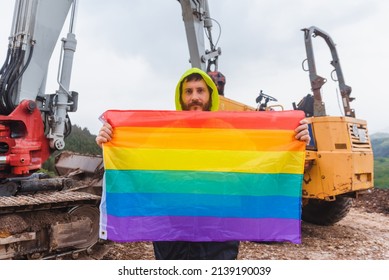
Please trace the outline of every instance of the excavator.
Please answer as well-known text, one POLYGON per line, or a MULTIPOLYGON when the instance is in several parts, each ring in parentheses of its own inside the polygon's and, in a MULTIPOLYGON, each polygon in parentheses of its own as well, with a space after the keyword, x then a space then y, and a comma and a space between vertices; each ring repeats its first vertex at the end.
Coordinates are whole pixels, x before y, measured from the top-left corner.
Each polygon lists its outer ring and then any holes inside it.
POLYGON ((310 123, 312 141, 306 148, 306 162, 303 183, 303 197, 302 220, 321 225, 332 225, 345 217, 351 208, 353 199, 371 190, 374 185, 374 158, 366 121, 356 118, 355 111, 349 104, 356 98, 350 97, 352 88, 346 85, 335 43, 328 33, 315 26, 303 28, 305 48, 307 57, 305 61, 307 62, 310 82, 313 95, 308 95, 301 100, 297 106, 293 104, 294 109, 299 109, 304 111, 310 123), (312 39, 320 36, 329 47, 332 59, 329 64, 334 68, 331 74, 332 79, 337 82, 343 107, 342 116, 327 116, 325 106, 320 90, 327 80, 317 74, 312 39))
MULTIPOLYGON (((51 178, 39 171, 45 161, 56 151, 64 151, 65 139, 71 132, 71 124, 68 113, 77 111, 78 93, 69 89, 74 55, 77 43, 74 32, 77 1, 65 0, 16 0, 13 19, 6 57, 0 71, 0 259, 21 258, 33 259, 55 257, 67 253, 76 254, 80 251, 87 250, 98 241, 99 205, 101 197, 94 187, 74 176, 62 176, 51 178), (45 91, 49 62, 68 14, 70 14, 68 34, 62 41, 61 56, 57 79, 59 89, 49 95, 45 91)), ((90 175, 102 168, 101 159, 95 159, 91 157, 82 162, 84 167, 80 165, 71 170, 90 175)), ((58 166, 59 170, 65 173, 70 170, 67 164, 75 156, 65 153, 58 166)))
MULTIPOLYGON (((332 225, 345 217, 351 208, 354 199, 372 189, 374 185, 373 154, 366 121, 355 118, 355 111, 349 105, 355 98, 350 97, 351 87, 346 85, 335 44, 329 34, 313 25, 312 27, 304 28, 304 41, 307 58, 303 62, 307 61, 309 75, 312 93, 304 97, 297 105, 293 103, 293 109, 304 111, 308 121, 311 141, 306 149, 306 159, 304 171, 302 198, 302 220, 312 223, 325 226, 332 225), (325 104, 322 97, 321 88, 327 80, 317 74, 312 39, 318 36, 323 37, 330 50, 332 59, 330 63, 334 69, 330 76, 338 82, 343 106, 343 116, 327 116, 325 108, 325 104)), ((219 72, 217 60, 222 50, 214 45, 211 34, 212 28, 212 23, 207 2, 198 1, 189 5, 188 1, 180 1, 182 7, 192 67, 196 67, 208 72, 218 86, 224 94, 225 76, 219 72), (201 27, 204 27, 209 42, 210 50, 205 50, 204 37, 201 27)), ((266 94, 261 90, 259 95, 255 100, 258 106, 254 107, 228 98, 223 94, 220 98, 220 110, 229 111, 265 111, 279 109, 283 110, 284 106, 279 104, 269 106, 269 102, 277 102, 276 98, 266 94)))
MULTIPOLYGON (((293 109, 304 111, 308 121, 311 141, 306 149, 306 159, 304 171, 303 188, 302 220, 312 223, 325 226, 334 224, 344 218, 350 210, 353 200, 372 189, 374 185, 373 164, 373 153, 366 121, 355 118, 355 112, 349 105, 355 98, 350 97, 351 87, 346 85, 335 44, 329 34, 315 26, 303 29, 306 54, 306 61, 308 65, 309 78, 313 95, 309 94, 302 99, 297 105, 293 103, 293 109), (330 50, 332 58, 330 63, 334 69, 330 76, 338 82, 343 106, 343 116, 327 116, 325 108, 325 104, 322 97, 321 88, 327 80, 317 74, 312 39, 318 36, 324 39, 330 50)), ((192 66, 208 72, 218 86, 224 90, 225 78, 217 69, 217 61, 222 49, 216 47, 213 43, 211 34, 212 24, 207 3, 189 6, 187 1, 180 1, 183 9, 183 17, 185 25, 192 66), (200 27, 204 27, 209 41, 210 50, 205 50, 203 34, 200 27)), ((255 100, 258 106, 254 107, 228 98, 223 94, 220 98, 220 110, 229 111, 265 111, 279 109, 283 110, 284 106, 279 104, 269 106, 269 102, 277 102, 276 98, 266 94, 261 90, 259 95, 255 100)))
MULTIPOLYGON (((90 252, 98 241, 99 211, 102 177, 104 169, 101 157, 66 152, 66 138, 71 132, 71 123, 68 113, 77 112, 78 92, 70 90, 72 68, 77 42, 74 31, 77 8, 77 0, 15 0, 14 16, 5 60, 0 70, 0 259, 49 259, 69 255, 76 257, 80 251, 90 252), (67 18, 69 25, 66 37, 61 39, 61 51, 57 77, 58 89, 53 93, 46 93, 46 83, 50 59, 67 18), (62 151, 56 158, 57 177, 52 178, 39 171, 43 164, 55 151, 62 151)), ((329 35, 315 27, 304 29, 308 64, 313 95, 306 95, 293 109, 305 111, 310 124, 311 142, 307 147, 303 186, 302 219, 313 223, 328 225, 337 222, 347 214, 353 198, 373 188, 373 157, 366 122, 355 118, 355 112, 349 107, 351 88, 345 85, 335 47, 329 35), (330 63, 335 67, 341 90, 345 112, 345 116, 335 117, 326 115, 320 89, 324 79, 316 75, 311 39, 316 36, 322 36, 331 48, 334 60, 330 63)), ((225 76, 218 70, 218 61, 222 50, 214 43, 212 35, 212 21, 207 0, 179 0, 189 48, 191 66, 199 68, 209 73, 219 88, 221 101, 220 108, 226 111, 255 111, 274 110, 283 106, 267 104, 278 100, 262 92, 255 100, 258 106, 253 107, 228 98, 224 96, 225 76), (209 42, 209 51, 205 46, 205 35, 209 42)))

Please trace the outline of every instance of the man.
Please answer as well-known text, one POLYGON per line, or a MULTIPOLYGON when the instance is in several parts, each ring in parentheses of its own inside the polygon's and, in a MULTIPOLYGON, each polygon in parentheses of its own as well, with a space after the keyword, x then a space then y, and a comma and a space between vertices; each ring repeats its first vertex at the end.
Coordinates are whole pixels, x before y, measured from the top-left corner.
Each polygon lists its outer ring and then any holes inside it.
MULTIPOLYGON (((219 104, 219 96, 217 87, 210 77, 206 73, 201 70, 196 68, 192 68, 183 75, 176 86, 175 99, 176 110, 180 110, 217 111, 219 104)), ((197 260, 203 259, 212 260, 232 260, 237 258, 239 246, 239 241, 217 242, 196 242, 174 241, 160 241, 153 242, 155 255, 156 259, 174 259, 197 260)), ((107 122, 100 130, 98 135, 95 140, 99 146, 111 140, 113 136, 112 128, 107 122)), ((296 130, 296 138, 309 144, 310 138, 306 120, 302 120, 296 130)))

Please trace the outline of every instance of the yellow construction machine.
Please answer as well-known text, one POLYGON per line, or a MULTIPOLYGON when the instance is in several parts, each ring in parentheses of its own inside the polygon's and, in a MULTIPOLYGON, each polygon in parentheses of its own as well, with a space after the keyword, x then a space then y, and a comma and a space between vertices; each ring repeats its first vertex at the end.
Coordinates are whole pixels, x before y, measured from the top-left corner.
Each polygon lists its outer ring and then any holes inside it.
MULTIPOLYGON (((354 110, 350 108, 350 102, 355 99, 350 97, 351 87, 345 83, 336 48, 334 42, 328 34, 316 27, 303 28, 307 63, 312 93, 307 95, 297 104, 293 103, 293 110, 303 110, 309 122, 311 141, 306 149, 306 159, 303 182, 303 191, 302 220, 321 225, 330 225, 336 223, 346 216, 352 205, 353 198, 373 188, 373 154, 366 121, 356 118, 354 110), (325 106, 321 94, 321 88, 327 79, 317 75, 312 42, 312 37, 322 37, 330 48, 332 59, 330 63, 334 68, 331 77, 338 82, 344 112, 342 116, 330 116, 326 114, 325 106)), ((228 98, 224 96, 225 77, 218 69, 218 59, 222 50, 213 42, 212 33, 212 20, 206 0, 196 2, 187 0, 180 0, 182 8, 192 67, 196 67, 208 72, 217 85, 221 94, 220 110, 229 111, 241 111, 254 110, 258 111, 283 109, 283 105, 269 105, 270 102, 278 101, 273 97, 261 92, 256 99, 257 106, 253 107, 228 98), (206 51, 204 41, 204 33, 208 39, 210 49, 206 51)))
MULTIPOLYGON (((352 205, 352 199, 357 198, 359 194, 365 193, 373 188, 373 153, 366 121, 355 118, 355 111, 350 108, 350 102, 355 99, 350 97, 351 89, 345 82, 334 42, 328 34, 314 26, 303 29, 307 57, 307 61, 312 93, 304 97, 297 105, 293 104, 294 109, 304 111, 309 122, 309 130, 312 139, 306 149, 306 159, 303 183, 303 196, 302 220, 321 225, 331 225, 339 221, 346 216, 352 205), (344 116, 327 116, 320 89, 327 79, 317 75, 312 44, 312 38, 321 36, 330 48, 332 59, 330 63, 334 68, 343 104, 344 116)), ((261 92, 257 99, 258 106, 255 108, 221 96, 221 110, 235 110, 239 111, 254 110, 272 110, 274 106, 269 106, 268 102, 278 100, 261 92)))

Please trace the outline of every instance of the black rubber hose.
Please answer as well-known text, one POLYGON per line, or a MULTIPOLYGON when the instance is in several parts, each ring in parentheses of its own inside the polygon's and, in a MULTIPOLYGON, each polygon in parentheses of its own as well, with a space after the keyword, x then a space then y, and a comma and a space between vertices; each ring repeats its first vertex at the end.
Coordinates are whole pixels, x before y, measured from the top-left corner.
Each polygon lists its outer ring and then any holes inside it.
POLYGON ((8 81, 8 86, 4 96, 7 109, 7 114, 11 113, 15 107, 12 100, 12 90, 14 87, 15 82, 17 82, 18 78, 19 76, 20 78, 19 70, 22 66, 24 61, 25 54, 25 50, 20 50, 20 52, 16 66, 14 67, 11 75, 8 81))
POLYGON ((11 55, 9 63, 0 79, 0 113, 2 114, 6 114, 7 109, 5 100, 7 87, 10 76, 18 60, 18 53, 20 52, 12 52, 11 55))
MULTIPOLYGON (((23 67, 23 68, 15 79, 13 80, 11 85, 8 91, 7 92, 7 96, 10 104, 9 105, 10 107, 8 108, 12 111, 16 108, 15 104, 12 101, 14 87, 18 85, 19 78, 20 79, 26 70, 31 61, 34 49, 34 46, 31 46, 29 56, 26 63, 23 67)), ((24 58, 25 53, 22 54, 23 58, 24 58)))
POLYGON ((7 51, 7 53, 6 58, 2 67, 0 70, 0 74, 1 76, 7 67, 8 66, 11 53, 11 48, 9 47, 7 51))

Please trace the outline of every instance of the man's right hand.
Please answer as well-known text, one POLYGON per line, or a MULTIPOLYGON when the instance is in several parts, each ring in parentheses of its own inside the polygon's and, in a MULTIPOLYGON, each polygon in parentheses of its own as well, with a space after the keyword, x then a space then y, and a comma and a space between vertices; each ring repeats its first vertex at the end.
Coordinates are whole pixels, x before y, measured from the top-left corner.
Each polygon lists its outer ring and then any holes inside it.
POLYGON ((112 140, 113 130, 111 125, 107 123, 104 123, 104 124, 101 128, 95 140, 98 146, 102 147, 102 144, 105 143, 110 142, 108 141, 112 140))

